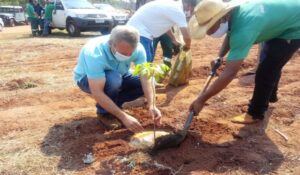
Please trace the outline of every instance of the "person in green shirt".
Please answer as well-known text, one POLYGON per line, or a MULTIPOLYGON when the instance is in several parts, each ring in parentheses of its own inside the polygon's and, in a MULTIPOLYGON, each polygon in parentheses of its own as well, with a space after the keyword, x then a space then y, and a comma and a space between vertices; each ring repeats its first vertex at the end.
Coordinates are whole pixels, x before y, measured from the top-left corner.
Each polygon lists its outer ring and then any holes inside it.
POLYGON ((41 35, 46 36, 49 34, 50 25, 52 21, 52 15, 53 11, 55 8, 55 6, 52 0, 46 0, 45 14, 44 17, 44 27, 43 34, 41 35))
POLYGON ((300 0, 248 0, 238 0, 227 2, 220 0, 203 0, 195 7, 195 13, 190 21, 189 26, 192 38, 197 39, 202 39, 206 34, 212 37, 221 37, 227 34, 219 54, 221 59, 228 53, 226 64, 224 71, 205 93, 199 95, 190 106, 190 110, 197 115, 202 109, 207 100, 221 91, 234 79, 244 60, 247 56, 253 44, 264 42, 263 52, 264 54, 264 59, 259 65, 256 73, 255 82, 255 86, 252 98, 249 105, 247 113, 234 117, 231 122, 246 124, 257 122, 263 120, 273 93, 277 90, 277 86, 280 79, 282 69, 300 47, 300 0))
POLYGON ((32 0, 28 0, 28 3, 26 5, 26 12, 28 16, 28 22, 29 20, 31 24, 31 28, 32 34, 33 36, 37 36, 38 32, 38 21, 39 23, 37 16, 37 15, 34 10, 33 3, 33 1, 32 0))

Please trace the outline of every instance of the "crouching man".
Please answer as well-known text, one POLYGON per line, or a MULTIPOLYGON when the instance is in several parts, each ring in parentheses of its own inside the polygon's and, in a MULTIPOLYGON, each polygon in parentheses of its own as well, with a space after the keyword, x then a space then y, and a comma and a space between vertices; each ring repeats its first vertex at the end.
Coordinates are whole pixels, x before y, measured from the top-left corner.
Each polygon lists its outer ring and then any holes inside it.
POLYGON ((83 47, 79 56, 78 62, 74 70, 74 79, 81 90, 89 94, 91 94, 97 103, 97 115, 103 124, 110 129, 118 129, 123 125, 133 132, 138 132, 143 130, 143 128, 136 118, 121 110, 122 103, 134 100, 144 95, 146 98, 149 105, 149 111, 156 125, 160 125, 161 114, 159 110, 156 106, 152 106, 153 99, 151 82, 145 77, 134 76, 128 71, 132 62, 136 65, 141 64, 146 62, 146 54, 144 48, 139 42, 139 34, 137 30, 129 26, 117 26, 112 30, 111 35, 108 35, 95 38, 91 40, 83 47))

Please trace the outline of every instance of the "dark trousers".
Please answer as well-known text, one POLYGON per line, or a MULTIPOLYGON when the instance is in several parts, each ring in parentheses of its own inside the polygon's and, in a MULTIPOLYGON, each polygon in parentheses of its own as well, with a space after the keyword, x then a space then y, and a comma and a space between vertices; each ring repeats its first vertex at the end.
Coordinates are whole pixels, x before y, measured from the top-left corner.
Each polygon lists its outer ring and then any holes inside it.
POLYGON ((293 55, 300 47, 300 39, 294 40, 289 40, 289 41, 282 39, 273 39, 266 42, 265 43, 263 48, 263 52, 265 56, 264 60, 259 64, 256 74, 255 81, 255 87, 252 98, 249 105, 248 112, 253 118, 258 119, 263 119, 265 111, 267 111, 269 103, 270 97, 277 92, 278 85, 281 75, 281 71, 285 64, 290 60, 293 55))
MULTIPOLYGON (((125 102, 131 101, 136 99, 144 95, 144 94, 139 76, 133 76, 132 74, 128 73, 122 76, 122 75, 115 71, 105 71, 106 82, 105 83, 104 92, 117 106, 121 108, 122 104, 125 102)), ((85 77, 80 80, 77 84, 81 90, 89 94, 91 94, 91 93, 87 77, 85 77)), ((98 104, 96 104, 97 112, 97 114, 107 114, 108 112, 98 104)))
POLYGON ((38 31, 39 29, 38 33, 40 36, 43 32, 44 28, 44 19, 39 18, 38 21, 38 31))
POLYGON ((165 34, 164 34, 159 37, 154 39, 153 41, 154 53, 156 52, 157 46, 159 42, 160 42, 163 52, 163 57, 169 58, 170 59, 172 58, 173 50, 173 43, 170 37, 166 32, 165 34))
POLYGON ((35 18, 29 17, 28 20, 30 21, 31 25, 31 27, 32 35, 35 36, 38 34, 38 24, 39 22, 37 18, 35 18))

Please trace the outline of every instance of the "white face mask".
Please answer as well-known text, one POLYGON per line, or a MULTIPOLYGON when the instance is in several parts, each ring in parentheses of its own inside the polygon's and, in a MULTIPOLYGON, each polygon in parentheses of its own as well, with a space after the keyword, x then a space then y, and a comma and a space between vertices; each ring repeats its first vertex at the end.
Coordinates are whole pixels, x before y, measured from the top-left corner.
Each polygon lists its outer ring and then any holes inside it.
POLYGON ((228 20, 227 22, 221 23, 217 31, 210 35, 211 37, 215 38, 219 38, 221 37, 228 32, 229 25, 228 24, 228 20))
POLYGON ((130 59, 130 56, 127 56, 122 54, 118 52, 117 51, 114 55, 117 60, 123 62, 121 61, 126 61, 130 59))

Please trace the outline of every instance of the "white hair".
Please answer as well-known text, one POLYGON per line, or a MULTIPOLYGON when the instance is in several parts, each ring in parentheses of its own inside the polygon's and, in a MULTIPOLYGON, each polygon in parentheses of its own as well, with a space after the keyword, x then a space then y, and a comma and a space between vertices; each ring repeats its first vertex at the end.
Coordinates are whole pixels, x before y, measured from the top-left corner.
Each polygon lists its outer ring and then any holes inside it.
POLYGON ((126 26, 126 25, 124 26, 117 26, 112 30, 110 35, 109 42, 111 44, 117 43, 121 41, 124 41, 128 43, 134 48, 136 48, 139 41, 139 34, 138 30, 130 26, 126 26))

